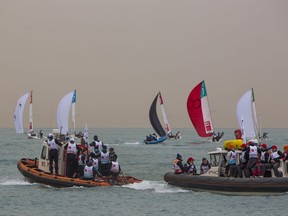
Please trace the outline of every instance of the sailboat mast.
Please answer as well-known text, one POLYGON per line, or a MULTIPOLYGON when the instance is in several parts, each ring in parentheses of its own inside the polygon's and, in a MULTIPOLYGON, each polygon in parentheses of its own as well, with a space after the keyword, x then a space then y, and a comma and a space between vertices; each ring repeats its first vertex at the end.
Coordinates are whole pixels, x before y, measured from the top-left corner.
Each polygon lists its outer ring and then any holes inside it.
POLYGON ((259 139, 259 131, 258 131, 259 129, 257 117, 256 111, 255 98, 254 91, 252 87, 251 91, 252 89, 252 109, 254 122, 255 138, 258 139, 259 139))
POLYGON ((34 130, 33 125, 33 117, 32 102, 32 89, 30 93, 30 97, 29 112, 29 132, 32 132, 34 130))
POLYGON ((76 103, 76 90, 74 90, 74 93, 72 99, 72 125, 73 133, 76 134, 76 119, 75 115, 76 103))

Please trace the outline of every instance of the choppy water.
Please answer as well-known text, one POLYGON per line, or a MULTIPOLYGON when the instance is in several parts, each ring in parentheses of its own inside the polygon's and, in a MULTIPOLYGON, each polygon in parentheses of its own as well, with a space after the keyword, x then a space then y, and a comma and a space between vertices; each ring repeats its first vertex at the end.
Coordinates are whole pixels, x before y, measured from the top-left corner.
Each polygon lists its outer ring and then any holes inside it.
MULTIPOLYGON (((42 141, 36 140, 28 140, 25 135, 16 135, 13 129, 0 129, 1 140, 0 145, 0 168, 1 172, 0 179, 0 215, 50 215, 99 215, 155 215, 159 216, 176 215, 211 215, 215 216, 232 215, 242 215, 251 214, 256 216, 265 215, 287 215, 287 208, 288 194, 273 196, 242 196, 224 195, 206 192, 198 192, 183 188, 168 185, 163 179, 165 172, 172 171, 172 162, 178 152, 185 159, 192 155, 196 160, 196 165, 198 169, 202 157, 207 156, 207 151, 215 148, 221 144, 210 143, 198 137, 192 129, 175 129, 182 132, 183 140, 168 140, 161 144, 155 145, 148 145, 142 144, 143 138, 152 131, 148 129, 89 129, 89 135, 90 139, 95 133, 108 147, 113 146, 119 158, 124 174, 145 180, 141 183, 125 186, 85 188, 80 187, 59 189, 39 184, 31 184, 27 182, 17 169, 16 165, 18 160, 24 157, 34 158, 39 156, 42 141)), ((288 143, 287 129, 267 129, 270 140, 265 141, 269 145, 276 144, 279 148, 288 143)), ((225 139, 233 139, 233 130, 225 129, 225 139)), ((47 129, 43 131, 47 133, 51 131, 47 129)))

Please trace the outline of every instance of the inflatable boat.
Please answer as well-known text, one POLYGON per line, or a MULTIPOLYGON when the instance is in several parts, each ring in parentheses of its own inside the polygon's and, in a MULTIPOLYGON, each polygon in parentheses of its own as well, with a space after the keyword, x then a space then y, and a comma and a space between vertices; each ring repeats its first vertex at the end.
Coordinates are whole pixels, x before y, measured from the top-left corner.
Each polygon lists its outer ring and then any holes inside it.
POLYGON ((26 177, 29 182, 36 183, 40 183, 48 185, 55 187, 70 187, 75 186, 92 187, 99 186, 124 185, 141 182, 141 180, 135 178, 130 176, 118 176, 114 181, 108 177, 99 178, 94 180, 85 180, 78 178, 70 178, 65 176, 59 175, 58 176, 54 175, 50 175, 50 173, 42 170, 38 168, 38 161, 34 159, 23 158, 17 162, 17 166, 18 170, 22 173, 22 175, 26 177))
MULTIPOLYGON (((221 166, 223 160, 226 156, 228 151, 221 148, 217 148, 217 150, 209 152, 210 161, 211 167, 209 171, 204 174, 200 175, 194 175, 186 173, 180 174, 176 174, 173 172, 167 172, 164 176, 164 180, 169 184, 177 186, 190 188, 194 190, 198 190, 205 191, 221 193, 226 194, 240 195, 263 194, 267 195, 283 193, 288 192, 288 161, 280 160, 280 166, 278 170, 282 175, 284 177, 276 177, 272 169, 266 169, 265 177, 259 176, 247 178, 241 178, 225 177, 225 172, 221 166)), ((237 155, 236 158, 239 164, 239 158, 242 151, 236 150, 237 155)), ((238 143, 236 142, 236 147, 238 143)))
MULTIPOLYGON (((66 176, 66 151, 64 147, 66 143, 65 142, 65 136, 62 140, 62 146, 59 146, 58 153, 58 168, 59 175, 50 175, 49 166, 49 155, 47 139, 43 142, 41 151, 38 159, 23 158, 18 161, 17 166, 18 169, 21 173, 29 182, 33 182, 45 184, 50 185, 56 187, 67 187, 78 186, 91 187, 98 186, 123 185, 142 182, 142 180, 137 179, 131 176, 125 176, 120 174, 115 180, 109 177, 104 177, 93 180, 86 180, 79 178, 70 178, 66 176)), ((59 137, 59 132, 53 130, 54 137, 59 137)), ((79 148, 86 148, 84 147, 79 144, 79 148)))

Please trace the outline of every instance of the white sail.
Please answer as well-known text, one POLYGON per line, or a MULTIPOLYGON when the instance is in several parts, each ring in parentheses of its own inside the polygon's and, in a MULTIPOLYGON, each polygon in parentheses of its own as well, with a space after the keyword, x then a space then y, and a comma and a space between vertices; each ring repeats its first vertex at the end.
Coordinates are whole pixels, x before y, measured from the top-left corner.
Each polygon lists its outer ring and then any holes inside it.
POLYGON ((168 119, 164 106, 163 100, 161 94, 161 92, 159 92, 159 97, 160 101, 159 99, 162 114, 165 126, 166 133, 167 135, 171 134, 171 129, 170 125, 168 121, 168 119))
POLYGON ((255 105, 253 105, 253 89, 250 89, 250 90, 243 94, 237 103, 236 112, 238 123, 241 128, 244 128, 245 136, 248 139, 253 139, 257 138, 257 119, 254 117, 256 116, 255 111, 255 105))
POLYGON ((57 120, 58 128, 61 134, 67 134, 69 130, 68 121, 69 123, 69 117, 70 107, 72 103, 72 99, 74 94, 74 91, 73 91, 69 93, 62 98, 58 106, 57 113, 57 120))
POLYGON ((26 95, 21 96, 16 105, 15 111, 14 114, 14 124, 16 132, 17 133, 24 133, 23 124, 23 113, 26 102, 29 96, 29 93, 24 94, 26 95))

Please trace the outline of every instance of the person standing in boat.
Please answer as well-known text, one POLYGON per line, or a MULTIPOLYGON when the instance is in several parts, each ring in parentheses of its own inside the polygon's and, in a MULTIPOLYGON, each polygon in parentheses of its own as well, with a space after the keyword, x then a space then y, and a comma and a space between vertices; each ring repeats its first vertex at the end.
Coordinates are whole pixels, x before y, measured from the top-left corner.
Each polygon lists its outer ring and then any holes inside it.
MULTIPOLYGON (((99 162, 100 164, 98 157, 99 156, 94 153, 92 151, 90 154, 91 158, 90 160, 92 160, 93 164, 94 169, 95 167, 95 171, 94 171, 98 177, 102 177, 102 174, 101 176, 99 169, 100 169, 99 162)), ((95 175, 94 177, 96 177, 95 175)))
POLYGON ((113 156, 115 159, 115 161, 117 161, 118 157, 116 153, 115 152, 113 147, 110 147, 109 150, 109 157, 113 156))
POLYGON ((256 164, 259 160, 260 159, 260 155, 261 153, 259 148, 257 148, 256 143, 253 141, 249 141, 248 144, 249 145, 246 149, 246 153, 245 154, 247 162, 247 165, 244 171, 245 177, 245 178, 249 178, 251 175, 251 170, 256 164))
POLYGON ((102 141, 99 140, 97 135, 94 135, 93 139, 95 139, 89 144, 90 152, 95 151, 95 148, 97 145, 100 152, 102 151, 103 144, 104 145, 102 141))
POLYGON ((283 157, 283 153, 279 150, 277 150, 277 146, 275 145, 271 146, 272 152, 270 156, 270 163, 267 168, 270 169, 268 168, 273 168, 274 173, 276 177, 282 177, 283 175, 283 173, 279 172, 278 169, 280 166, 280 159, 284 158, 283 157))
POLYGON ((202 162, 200 166, 200 174, 204 174, 204 173, 208 172, 208 171, 211 167, 211 165, 207 159, 206 158, 202 158, 202 162))
POLYGON ((240 164, 237 166, 238 170, 238 176, 241 178, 243 178, 243 169, 244 171, 247 165, 247 160, 245 155, 246 153, 246 144, 242 144, 241 147, 242 154, 241 152, 240 157, 240 164))
POLYGON ((39 132, 39 138, 43 138, 43 131, 42 128, 39 132))
POLYGON ((100 161, 100 170, 102 175, 104 176, 108 176, 109 174, 109 165, 110 161, 109 156, 109 152, 107 150, 107 146, 105 145, 103 145, 103 148, 101 152, 100 161))
POLYGON ((179 153, 178 155, 177 153, 176 158, 173 162, 174 170, 175 175, 176 174, 181 174, 185 172, 185 169, 182 162, 182 157, 179 153))
POLYGON ((236 158, 236 152, 233 144, 229 146, 230 151, 227 154, 227 164, 229 168, 230 173, 230 177, 235 177, 235 178, 237 177, 237 173, 236 158))
POLYGON ((75 142, 74 138, 70 138, 68 143, 64 146, 64 148, 66 151, 66 176, 71 178, 72 177, 73 177, 77 170, 78 166, 77 155, 79 154, 80 150, 80 149, 76 143, 75 142))
POLYGON ((84 171, 84 170, 86 163, 88 156, 87 158, 87 153, 86 149, 82 149, 81 152, 81 153, 78 157, 78 164, 77 173, 77 177, 83 177, 84 171))
POLYGON ((62 146, 62 143, 56 139, 54 139, 54 137, 52 133, 51 132, 48 136, 48 141, 46 141, 48 145, 48 147, 49 153, 48 151, 49 157, 49 169, 51 176, 53 173, 53 163, 54 161, 55 171, 55 175, 59 175, 58 172, 58 146, 62 146))

